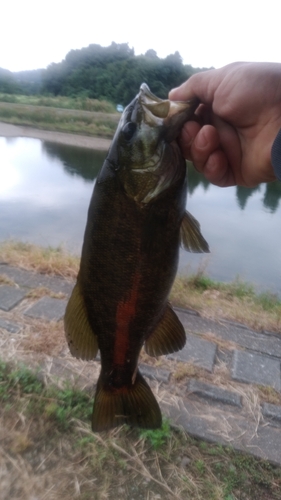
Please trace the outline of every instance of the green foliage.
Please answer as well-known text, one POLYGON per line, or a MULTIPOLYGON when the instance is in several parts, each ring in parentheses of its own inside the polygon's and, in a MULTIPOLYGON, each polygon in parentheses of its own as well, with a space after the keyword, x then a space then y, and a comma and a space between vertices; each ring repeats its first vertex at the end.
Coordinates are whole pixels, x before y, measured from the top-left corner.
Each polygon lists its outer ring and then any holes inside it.
POLYGON ((188 279, 188 284, 192 287, 202 291, 215 288, 218 284, 218 283, 208 277, 200 272, 196 273, 198 274, 191 275, 188 279))
POLYGON ((140 432, 140 436, 149 442, 154 449, 157 449, 164 445, 165 445, 166 441, 171 437, 171 431, 170 424, 168 419, 163 419, 162 425, 160 429, 150 430, 143 430, 140 432))
POLYGON ((23 365, 20 366, 20 367, 10 372, 7 377, 10 388, 19 387, 23 393, 31 394, 33 393, 37 394, 41 393, 43 389, 43 385, 36 375, 23 365))
POLYGON ((259 294, 257 298, 258 303, 261 305, 264 310, 268 311, 280 308, 281 307, 281 303, 280 299, 276 294, 269 292, 264 292, 260 294, 259 294))
POLYGON ((34 373, 27 369, 24 365, 20 365, 17 369, 13 370, 10 369, 9 365, 2 361, 0 361, 0 398, 6 400, 13 391, 18 390, 25 394, 29 394, 33 393, 37 394, 41 393, 43 387, 42 383, 34 373))
POLYGON ((14 94, 18 92, 20 88, 13 73, 7 70, 0 68, 0 92, 14 94))
POLYGON ((54 386, 47 387, 41 382, 36 374, 23 365, 13 369, 7 364, 0 360, 0 402, 10 401, 23 395, 30 395, 31 397, 26 408, 34 416, 44 414, 46 418, 55 421, 56 425, 60 430, 65 431, 69 429, 73 423, 73 419, 79 419, 89 421, 92 409, 89 396, 84 392, 71 388, 66 384, 63 389, 59 389, 54 386))
POLYGON ((200 459, 195 462, 195 466, 197 469, 200 475, 204 475, 206 468, 205 469, 205 464, 203 460, 200 459))
POLYGON ((56 420, 62 430, 67 430, 72 424, 72 419, 79 419, 89 421, 91 415, 92 407, 89 403, 89 396, 85 393, 66 386, 63 390, 59 390, 53 387, 46 391, 46 398, 52 400, 46 404, 44 408, 45 413, 51 418, 56 420))
POLYGON ((269 292, 256 293, 254 286, 247 282, 242 280, 238 277, 231 283, 216 282, 207 276, 200 270, 195 274, 187 277, 187 286, 191 287, 200 291, 211 290, 220 290, 225 292, 240 299, 250 299, 262 307, 266 311, 281 308, 281 301, 277 294, 269 292))
POLYGON ((189 65, 184 66, 180 55, 177 51, 163 59, 159 58, 153 49, 148 50, 144 55, 135 56, 134 51, 126 43, 118 44, 113 42, 109 47, 102 47, 96 44, 92 44, 79 50, 71 50, 62 62, 50 64, 47 69, 5 74, 2 79, 0 74, 0 92, 15 94, 44 94, 54 96, 66 96, 84 99, 85 103, 89 99, 106 99, 115 104, 119 103, 125 105, 131 101, 137 93, 142 82, 147 82, 153 92, 160 97, 166 98, 170 89, 180 84, 193 74, 196 70, 189 65))

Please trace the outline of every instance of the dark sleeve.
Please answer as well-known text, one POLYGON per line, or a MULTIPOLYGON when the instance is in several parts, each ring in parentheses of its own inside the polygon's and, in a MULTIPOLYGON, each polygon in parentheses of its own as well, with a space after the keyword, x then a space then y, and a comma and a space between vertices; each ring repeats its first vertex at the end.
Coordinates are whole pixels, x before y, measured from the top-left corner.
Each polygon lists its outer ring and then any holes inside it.
POLYGON ((271 151, 271 161, 275 175, 280 182, 281 180, 281 129, 280 129, 274 141, 271 151))

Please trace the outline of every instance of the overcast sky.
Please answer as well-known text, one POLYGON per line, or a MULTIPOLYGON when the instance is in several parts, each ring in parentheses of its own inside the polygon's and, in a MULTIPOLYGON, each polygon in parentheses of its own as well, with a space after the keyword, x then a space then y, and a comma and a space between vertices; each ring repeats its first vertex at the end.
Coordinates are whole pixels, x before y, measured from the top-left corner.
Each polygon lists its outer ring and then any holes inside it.
POLYGON ((77 1, 63 0, 10 0, 1 2, 0 53, 0 67, 15 71, 47 67, 52 62, 60 62, 71 49, 79 49, 93 43, 108 46, 113 40, 117 43, 127 43, 135 49, 135 54, 140 54, 151 48, 155 50, 160 58, 179 50, 185 64, 190 64, 195 67, 219 67, 236 60, 251 61, 270 61, 281 62, 280 21, 280 6, 278 0, 192 0, 171 0, 169 10, 165 7, 168 3, 151 0, 130 1, 126 0, 81 0, 77 1))

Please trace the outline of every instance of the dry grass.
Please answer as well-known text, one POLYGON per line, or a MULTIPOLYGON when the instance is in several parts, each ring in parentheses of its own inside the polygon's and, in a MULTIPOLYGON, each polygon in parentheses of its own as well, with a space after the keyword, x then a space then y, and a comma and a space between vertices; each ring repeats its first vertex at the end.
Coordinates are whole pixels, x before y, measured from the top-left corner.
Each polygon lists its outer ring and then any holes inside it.
POLYGON ((60 247, 59 248, 41 247, 27 243, 7 241, 0 244, 0 260, 9 264, 14 265, 28 270, 32 270, 45 274, 56 275, 67 278, 76 278, 79 266, 79 257, 70 254, 60 247))
MULTIPOLYGON (((194 286, 191 280, 187 277, 178 276, 175 281, 171 294, 171 302, 175 305, 179 307, 194 309, 204 316, 216 320, 222 318, 235 321, 240 322, 258 331, 267 330, 280 333, 281 329, 281 302, 277 303, 271 307, 261 301, 258 296, 251 289, 243 291, 244 284, 241 281, 241 293, 239 297, 239 282, 237 288, 233 288, 233 284, 225 285, 218 289, 218 284, 210 282, 209 288, 204 290, 203 288, 194 286)), ((270 300, 270 293, 268 295, 270 300)))
POLYGON ((5 285, 14 286, 15 284, 13 280, 12 280, 4 274, 0 274, 0 285, 5 285))
MULTIPOLYGON (((228 285, 216 283, 203 277, 200 270, 195 277, 177 276, 170 297, 171 302, 177 306, 196 310, 203 316, 215 319, 223 318, 240 322, 258 331, 267 330, 280 333, 281 329, 281 302, 269 293, 261 297, 255 294, 251 286, 245 283, 237 281, 228 285)), ((0 244, 0 260, 13 265, 43 273, 75 279, 79 268, 79 257, 70 254, 62 248, 45 248, 30 244, 12 241, 8 241, 0 244)))
POLYGON ((51 356, 58 356, 59 354, 66 345, 64 329, 62 321, 58 322, 53 321, 51 322, 44 322, 33 319, 27 324, 19 341, 19 348, 21 348, 27 353, 36 353, 51 356))
POLYGON ((43 286, 41 286, 30 290, 30 292, 25 296, 28 298, 36 299, 40 299, 41 297, 48 296, 54 298, 60 299, 64 299, 67 297, 65 293, 59 292, 57 293, 43 286))

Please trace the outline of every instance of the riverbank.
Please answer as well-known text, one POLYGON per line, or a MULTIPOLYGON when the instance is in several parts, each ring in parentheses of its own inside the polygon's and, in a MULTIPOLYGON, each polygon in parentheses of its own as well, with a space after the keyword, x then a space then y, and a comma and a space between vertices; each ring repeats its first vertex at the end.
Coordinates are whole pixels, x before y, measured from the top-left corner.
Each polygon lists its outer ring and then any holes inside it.
POLYGON ((13 103, 0 102, 0 122, 25 127, 30 127, 44 131, 54 131, 66 133, 84 135, 92 137, 99 137, 111 140, 115 131, 120 118, 120 113, 111 113, 99 111, 90 111, 78 109, 70 109, 55 107, 13 103))
POLYGON ((107 151, 109 148, 111 141, 110 139, 99 137, 93 137, 85 135, 81 135, 70 133, 37 129, 29 126, 14 125, 8 123, 0 122, 0 136, 8 138, 17 137, 24 137, 35 138, 46 141, 62 144, 69 145, 91 149, 107 151))
MULTIPOLYGON (((133 430, 126 427, 99 434, 93 434, 90 428, 92 405, 94 394, 93 387, 100 371, 100 360, 84 361, 72 358, 66 345, 62 319, 73 282, 59 277, 45 275, 4 264, 0 253, 0 351, 0 430, 1 445, 0 466, 5 473, 0 479, 1 499, 13 499, 12 492, 16 491, 18 499, 29 500, 32 494, 43 498, 52 489, 53 498, 71 499, 74 495, 84 497, 113 499, 117 489, 124 493, 124 498, 147 498, 147 491, 152 499, 183 500, 191 497, 197 500, 212 499, 223 500, 241 498, 251 500, 280 499, 281 474, 280 447, 280 366, 281 352, 280 337, 270 332, 260 333, 230 322, 207 320, 193 311, 175 310, 186 331, 187 340, 185 349, 168 357, 152 358, 142 352, 139 367, 159 402, 164 419, 162 428, 154 430, 133 430)), ((45 271, 49 262, 45 253, 45 271)))
MULTIPOLYGON (((222 318, 244 324, 258 331, 270 331, 278 333, 281 331, 281 302, 277 296, 269 292, 260 294, 256 293, 254 287, 249 283, 237 280, 227 284, 213 281, 199 271, 194 275, 177 276, 170 295, 170 299, 173 305, 182 308, 195 310, 201 315, 207 318, 218 321, 222 318)), ((79 267, 80 256, 71 254, 62 248, 46 248, 27 243, 11 241, 0 242, 0 261, 27 270, 31 270, 40 273, 70 279, 76 279, 79 267)))

